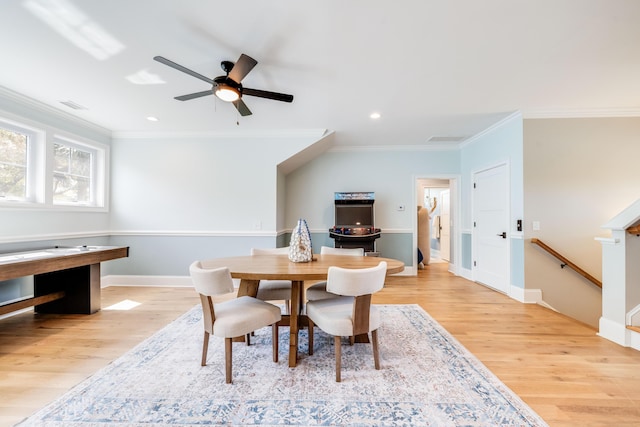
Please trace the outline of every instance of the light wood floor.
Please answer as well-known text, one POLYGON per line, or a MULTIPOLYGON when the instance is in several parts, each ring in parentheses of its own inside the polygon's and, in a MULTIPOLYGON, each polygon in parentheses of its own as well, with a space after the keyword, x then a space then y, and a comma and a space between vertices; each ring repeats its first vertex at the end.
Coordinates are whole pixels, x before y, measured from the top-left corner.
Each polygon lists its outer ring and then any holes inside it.
MULTIPOLYGON (((640 352, 619 346, 597 336, 595 329, 536 305, 524 305, 482 286, 454 276, 446 271, 447 264, 431 264, 416 277, 394 277, 389 279, 384 289, 374 297, 374 303, 417 303, 427 311, 552 426, 640 426, 640 352)), ((0 426, 10 426, 37 410, 113 360, 199 302, 192 289, 113 287, 103 290, 103 311, 91 316, 22 314, 0 321, 0 426), (128 311, 111 311, 104 308, 126 299, 141 302, 140 306, 128 311)))

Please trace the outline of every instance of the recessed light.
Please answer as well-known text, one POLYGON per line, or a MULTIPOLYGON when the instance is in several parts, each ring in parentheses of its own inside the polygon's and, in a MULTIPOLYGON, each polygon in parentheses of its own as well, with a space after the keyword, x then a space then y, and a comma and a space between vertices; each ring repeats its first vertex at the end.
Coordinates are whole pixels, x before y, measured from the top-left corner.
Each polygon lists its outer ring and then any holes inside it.
POLYGON ((379 119, 381 116, 381 114, 377 112, 374 112, 370 114, 370 118, 373 119, 379 119))
POLYGON ((149 116, 148 115, 147 120, 155 122, 159 121, 158 120, 156 117, 152 116, 149 116))

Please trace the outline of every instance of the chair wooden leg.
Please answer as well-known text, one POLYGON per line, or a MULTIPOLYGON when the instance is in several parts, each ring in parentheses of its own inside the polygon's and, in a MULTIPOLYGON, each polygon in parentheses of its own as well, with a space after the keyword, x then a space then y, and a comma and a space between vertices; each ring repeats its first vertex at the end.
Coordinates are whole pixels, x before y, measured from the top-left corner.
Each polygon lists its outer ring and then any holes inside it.
POLYGON ((201 366, 206 366, 206 361, 208 349, 209 339, 209 334, 206 330, 204 333, 203 348, 202 355, 201 366))
POLYGON ((226 383, 228 384, 232 383, 232 338, 225 338, 225 357, 226 383))
POLYGON ((314 343, 313 341, 314 337, 314 324, 312 320, 308 318, 308 353, 309 355, 313 355, 313 351, 314 343))
POLYGON ((276 364, 278 362, 279 342, 279 335, 278 324, 277 322, 272 325, 272 336, 273 356, 273 360, 276 364))
POLYGON ((377 330, 373 330, 372 333, 372 342, 374 361, 374 365, 376 370, 380 370, 379 352, 378 347, 378 343, 377 330))
POLYGON ((247 346, 250 346, 250 339, 251 333, 247 334, 246 335, 246 342, 247 346))
POLYGON ((335 335, 334 340, 335 346, 336 364, 336 382, 341 382, 341 337, 335 335))
POLYGON ((290 300, 286 300, 284 301, 285 305, 285 313, 286 315, 290 315, 291 313, 291 308, 290 300))

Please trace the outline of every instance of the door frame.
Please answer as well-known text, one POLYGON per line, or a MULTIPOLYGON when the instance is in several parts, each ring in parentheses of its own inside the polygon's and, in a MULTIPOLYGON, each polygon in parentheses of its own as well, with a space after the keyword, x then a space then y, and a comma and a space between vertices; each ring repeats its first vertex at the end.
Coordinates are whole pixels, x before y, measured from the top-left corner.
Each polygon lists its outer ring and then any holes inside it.
MULTIPOLYGON (((450 240, 453 247, 451 254, 453 262, 449 261, 449 271, 459 277, 461 269, 461 244, 462 240, 461 225, 461 197, 460 184, 461 176, 458 174, 421 174, 419 175, 413 175, 413 192, 414 202, 418 191, 418 180, 429 179, 445 179, 449 180, 450 197, 451 210, 450 214, 453 225, 453 231, 450 236, 450 240)), ((416 212, 412 215, 413 243, 413 249, 417 248, 418 224, 416 212)), ((418 266, 417 257, 417 250, 413 250, 413 265, 415 269, 414 275, 416 275, 418 266)), ((415 209, 416 203, 411 204, 415 209)))
POLYGON ((511 195, 511 170, 509 160, 504 160, 471 172, 471 181, 470 185, 471 191, 471 217, 472 225, 471 229, 472 235, 472 257, 471 264, 472 280, 475 282, 494 290, 498 290, 487 283, 477 282, 477 268, 472 264, 477 257, 478 245, 478 238, 476 229, 473 225, 474 218, 476 211, 476 192, 472 190, 476 180, 476 176, 481 173, 500 167, 505 167, 506 191, 506 220, 505 229, 507 233, 506 270, 506 294, 510 296, 512 287, 511 278, 511 256, 512 246, 511 242, 512 236, 512 230, 510 226, 511 220, 511 202, 512 204, 511 195))

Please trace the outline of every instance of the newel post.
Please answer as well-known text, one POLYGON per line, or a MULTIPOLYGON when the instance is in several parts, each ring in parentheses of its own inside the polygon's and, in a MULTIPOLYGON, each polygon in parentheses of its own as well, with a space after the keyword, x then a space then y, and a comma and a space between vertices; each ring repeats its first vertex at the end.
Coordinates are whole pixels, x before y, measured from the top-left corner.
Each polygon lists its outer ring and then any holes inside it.
POLYGON ((627 325, 640 324, 640 315, 632 316, 635 311, 640 311, 640 237, 626 232, 628 228, 640 221, 640 200, 634 203, 607 223, 602 228, 611 230, 611 238, 595 238, 602 243, 602 313, 599 323, 599 335, 616 343, 627 347, 632 346, 632 332, 627 329, 627 325))

